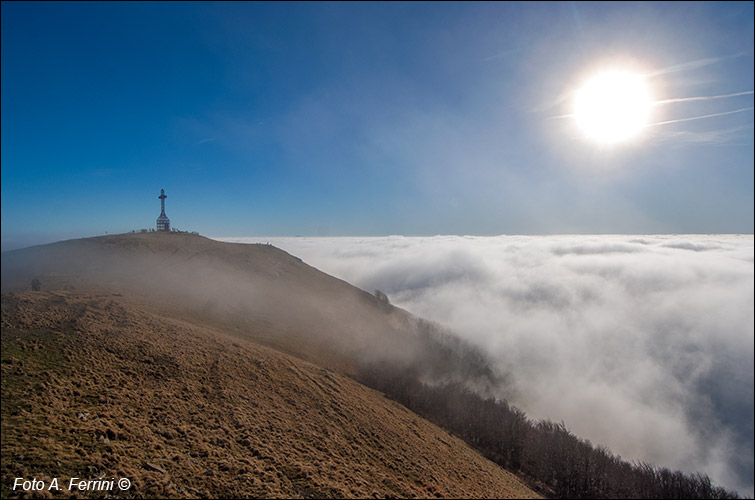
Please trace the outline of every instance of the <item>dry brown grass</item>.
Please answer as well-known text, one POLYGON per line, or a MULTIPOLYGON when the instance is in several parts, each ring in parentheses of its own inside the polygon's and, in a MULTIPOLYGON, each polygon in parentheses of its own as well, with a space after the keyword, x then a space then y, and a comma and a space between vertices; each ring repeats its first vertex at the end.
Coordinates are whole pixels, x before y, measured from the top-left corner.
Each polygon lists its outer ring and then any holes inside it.
MULTIPOLYGON (((511 498, 537 497, 515 477, 487 460, 454 437, 379 394, 338 373, 209 327, 158 315, 132 301, 109 294, 55 291, 2 294, 2 497, 23 496, 10 490, 15 477, 46 479, 130 477, 134 486, 124 497, 428 497, 511 498)), ((265 323, 250 326, 264 332, 265 323)))

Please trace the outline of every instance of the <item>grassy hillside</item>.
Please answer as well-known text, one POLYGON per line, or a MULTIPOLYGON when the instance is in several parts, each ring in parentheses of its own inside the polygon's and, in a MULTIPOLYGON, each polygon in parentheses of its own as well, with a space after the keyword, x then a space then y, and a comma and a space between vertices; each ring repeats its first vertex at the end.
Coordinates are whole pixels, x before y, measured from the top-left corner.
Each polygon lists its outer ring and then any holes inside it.
POLYGON ((392 401, 342 375, 272 349, 198 325, 147 311, 120 296, 64 291, 2 294, 2 496, 17 496, 9 490, 15 477, 58 478, 128 477, 134 485, 128 496, 224 497, 469 497, 516 498, 536 496, 515 477, 487 460, 460 441, 392 401))
POLYGON ((462 378, 482 387, 494 377, 484 362, 471 363, 448 355, 448 347, 427 331, 427 324, 404 311, 384 303, 372 295, 303 263, 300 259, 270 245, 247 245, 217 242, 197 235, 169 233, 136 233, 67 241, 4 253, 2 261, 2 291, 27 290, 33 277, 42 281, 42 290, 74 290, 95 293, 122 293, 123 299, 168 316, 179 317, 271 346, 347 375, 354 375, 355 363, 389 361, 395 364, 420 368, 428 378, 443 377, 446 381, 462 378))
POLYGON ((464 376, 490 377, 490 373, 449 356, 450 350, 427 333, 427 324, 359 289, 319 271, 271 245, 230 245, 194 235, 149 233, 71 240, 2 254, 3 324, 3 489, 16 477, 69 476, 88 478, 112 475, 132 478, 139 492, 164 496, 467 496, 525 496, 534 494, 514 478, 438 428, 349 378, 360 362, 381 360, 464 376), (28 292, 32 278, 41 280, 43 292, 28 292))

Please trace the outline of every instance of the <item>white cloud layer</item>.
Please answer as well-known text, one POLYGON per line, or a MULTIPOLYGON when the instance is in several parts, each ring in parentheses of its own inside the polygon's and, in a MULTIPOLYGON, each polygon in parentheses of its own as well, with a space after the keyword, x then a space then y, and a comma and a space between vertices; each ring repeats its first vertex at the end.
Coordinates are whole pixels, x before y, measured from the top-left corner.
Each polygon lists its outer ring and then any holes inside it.
POLYGON ((563 421, 574 434, 606 446, 627 460, 647 460, 663 466, 707 473, 720 485, 753 496, 753 351, 754 249, 752 235, 618 236, 581 236, 257 238, 222 238, 226 241, 272 243, 316 267, 368 291, 381 289, 395 304, 425 318, 435 320, 486 351, 498 370, 510 374, 514 386, 500 391, 532 417, 563 421))

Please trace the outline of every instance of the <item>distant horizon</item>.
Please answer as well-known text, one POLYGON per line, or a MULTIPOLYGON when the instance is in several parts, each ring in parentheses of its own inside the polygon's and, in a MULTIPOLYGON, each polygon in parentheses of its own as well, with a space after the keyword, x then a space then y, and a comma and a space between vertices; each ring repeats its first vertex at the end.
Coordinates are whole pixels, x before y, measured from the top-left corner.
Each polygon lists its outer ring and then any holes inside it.
MULTIPOLYGON (((244 243, 244 241, 233 241, 233 240, 277 238, 388 238, 392 237, 413 238, 456 237, 491 238, 508 236, 547 237, 570 236, 751 236, 755 237, 755 233, 554 233, 550 234, 540 233, 512 233, 490 234, 389 234, 377 235, 361 234, 319 235, 276 235, 272 234, 243 236, 221 236, 205 234, 199 231, 178 229, 174 232, 185 233, 196 233, 201 236, 218 241, 244 243)), ((149 233, 158 231, 144 228, 119 232, 106 232, 101 234, 85 235, 71 235, 54 239, 40 238, 40 242, 31 239, 26 243, 22 242, 6 244, 5 239, 0 242, 2 252, 55 243, 62 241, 139 233, 144 229, 149 233)))

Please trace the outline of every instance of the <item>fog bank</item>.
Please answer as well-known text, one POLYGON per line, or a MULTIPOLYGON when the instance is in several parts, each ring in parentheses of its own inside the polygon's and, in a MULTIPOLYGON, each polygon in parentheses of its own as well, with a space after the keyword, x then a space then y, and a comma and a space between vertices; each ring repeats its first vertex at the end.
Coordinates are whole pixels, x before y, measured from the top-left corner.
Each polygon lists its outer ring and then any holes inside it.
POLYGON ((577 435, 607 446, 627 460, 645 460, 688 472, 703 471, 722 486, 753 496, 753 235, 733 235, 615 236, 386 237, 292 238, 218 238, 236 242, 268 242, 302 258, 306 262, 366 290, 380 289, 394 304, 446 326, 488 353, 502 373, 510 373, 513 386, 501 390, 532 417, 562 421, 577 435))

